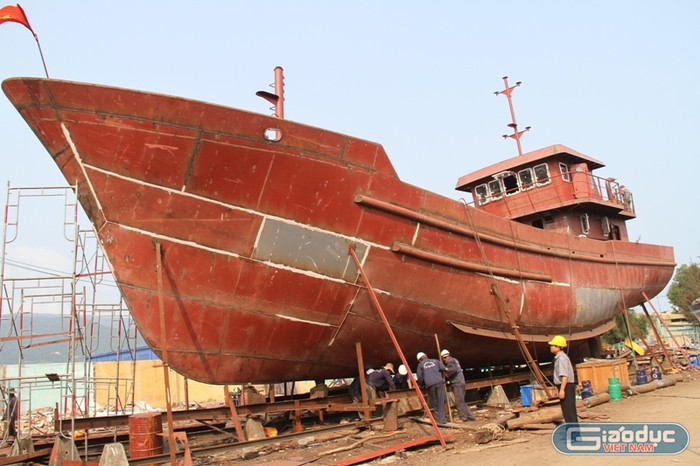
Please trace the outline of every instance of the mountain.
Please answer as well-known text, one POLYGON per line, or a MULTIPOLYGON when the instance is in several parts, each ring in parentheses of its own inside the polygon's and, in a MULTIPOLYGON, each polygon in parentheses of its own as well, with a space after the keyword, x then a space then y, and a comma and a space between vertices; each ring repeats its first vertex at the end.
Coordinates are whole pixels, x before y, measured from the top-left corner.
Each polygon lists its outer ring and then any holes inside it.
MULTIPOLYGON (((34 314, 30 330, 25 323, 24 330, 21 334, 25 337, 20 340, 22 347, 23 364, 44 363, 59 363, 69 361, 71 352, 70 339, 70 319, 54 314, 34 314)), ((86 344, 88 354, 100 354, 117 351, 119 342, 119 333, 123 336, 124 332, 118 333, 116 329, 112 331, 111 326, 103 322, 96 325, 88 325, 91 330, 82 334, 94 336, 86 344)), ((18 340, 0 341, 0 365, 19 364, 20 347, 18 340)), ((4 317, 0 322, 0 340, 8 340, 18 334, 13 329, 12 321, 4 317)), ((75 361, 85 361, 85 352, 82 345, 75 344, 75 361)), ((144 346, 144 342, 139 334, 137 342, 139 346, 144 346)), ((122 337, 122 350, 126 343, 122 337)))

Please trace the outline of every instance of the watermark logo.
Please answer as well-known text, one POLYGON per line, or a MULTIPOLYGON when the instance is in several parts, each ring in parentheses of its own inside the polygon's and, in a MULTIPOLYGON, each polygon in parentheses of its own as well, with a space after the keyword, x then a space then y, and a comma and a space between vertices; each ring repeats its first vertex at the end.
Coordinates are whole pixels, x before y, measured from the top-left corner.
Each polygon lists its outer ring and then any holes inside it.
POLYGON ((689 433, 682 425, 675 423, 566 423, 558 426, 552 434, 552 444, 558 452, 569 455, 672 455, 679 454, 689 446, 689 433))

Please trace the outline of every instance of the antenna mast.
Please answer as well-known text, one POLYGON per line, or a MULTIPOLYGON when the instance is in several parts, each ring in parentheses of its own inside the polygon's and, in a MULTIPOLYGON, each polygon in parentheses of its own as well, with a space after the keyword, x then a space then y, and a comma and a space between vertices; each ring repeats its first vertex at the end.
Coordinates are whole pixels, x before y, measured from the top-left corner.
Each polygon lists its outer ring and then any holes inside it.
POLYGON ((503 79, 505 84, 505 89, 501 91, 496 91, 494 95, 500 95, 502 94, 506 96, 508 101, 512 122, 506 126, 510 127, 513 131, 513 134, 507 135, 508 134, 503 135, 503 138, 513 138, 516 142, 519 155, 523 155, 520 139, 523 133, 530 130, 530 126, 526 127, 524 130, 518 131, 511 93, 515 88, 520 86, 521 82, 519 81, 513 86, 509 86, 508 81, 508 77, 504 75, 503 79))

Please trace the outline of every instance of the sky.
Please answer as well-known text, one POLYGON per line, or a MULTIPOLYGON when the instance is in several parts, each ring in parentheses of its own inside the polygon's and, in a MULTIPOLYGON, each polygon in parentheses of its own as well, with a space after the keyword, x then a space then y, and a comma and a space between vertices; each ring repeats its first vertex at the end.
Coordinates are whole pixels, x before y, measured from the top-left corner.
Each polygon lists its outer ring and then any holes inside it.
MULTIPOLYGON (((270 114, 269 104, 255 95, 257 90, 270 90, 275 66, 285 68, 285 118, 381 143, 402 180, 452 198, 463 197, 453 189, 458 177, 518 153, 514 140, 501 138, 511 120, 506 99, 493 93, 503 89, 503 75, 523 83, 513 94, 518 125, 533 127, 521 140, 525 152, 560 143, 607 164, 596 174, 615 177, 633 192, 638 218, 628 223, 631 240, 674 246, 677 264, 700 261, 700 215, 692 208, 699 199, 695 189, 700 168, 698 141, 700 98, 700 2, 692 0, 545 1, 309 1, 122 1, 116 2, 27 0, 20 2, 38 36, 50 77, 137 89, 181 96, 270 114)), ((64 186, 65 180, 26 124, 6 98, 0 94, 0 182, 14 186, 64 186)), ((0 78, 44 75, 36 42, 29 31, 15 23, 0 24, 0 78)), ((23 236, 26 253, 40 251, 46 266, 51 246, 40 226, 23 236)), ((668 306, 662 298, 656 306, 668 306)))

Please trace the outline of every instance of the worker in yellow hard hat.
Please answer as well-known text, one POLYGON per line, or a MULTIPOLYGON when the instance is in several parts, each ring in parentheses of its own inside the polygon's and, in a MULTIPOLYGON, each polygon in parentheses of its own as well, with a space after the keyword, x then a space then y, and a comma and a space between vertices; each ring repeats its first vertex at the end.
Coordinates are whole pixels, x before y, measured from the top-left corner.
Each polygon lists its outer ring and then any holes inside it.
POLYGON ((574 370, 571 362, 568 356, 563 350, 567 345, 567 340, 562 336, 558 335, 549 340, 550 350, 554 355, 553 382, 557 388, 563 416, 566 423, 578 423, 576 407, 576 387, 574 370))
POLYGON ((551 346, 557 346, 561 348, 565 348, 567 346, 567 342, 565 338, 562 336, 558 335, 554 337, 553 337, 551 341, 550 340, 548 344, 551 346))

